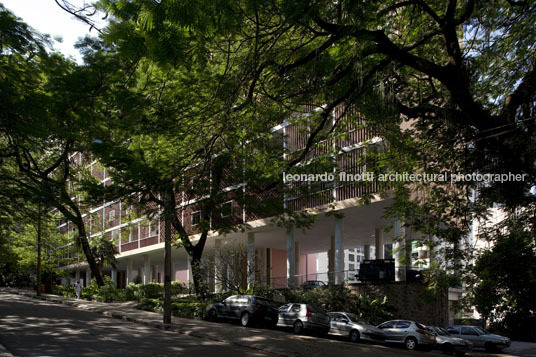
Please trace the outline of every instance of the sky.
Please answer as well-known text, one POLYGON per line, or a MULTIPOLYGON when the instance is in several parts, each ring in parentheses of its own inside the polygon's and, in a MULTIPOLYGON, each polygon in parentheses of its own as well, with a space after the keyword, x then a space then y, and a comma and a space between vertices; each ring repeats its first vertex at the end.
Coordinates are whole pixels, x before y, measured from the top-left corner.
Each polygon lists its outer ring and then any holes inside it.
MULTIPOLYGON (((74 43, 80 38, 88 34, 94 36, 98 34, 96 30, 89 31, 90 27, 70 14, 60 8, 54 0, 0 0, 3 5, 17 16, 33 28, 41 33, 48 34, 53 38, 59 37, 63 39, 62 43, 54 41, 53 47, 67 56, 73 57, 77 62, 81 63, 81 56, 74 47, 74 43)), ((78 5, 83 4, 84 0, 72 0, 71 3, 78 5)), ((86 4, 93 2, 85 0, 86 4)))

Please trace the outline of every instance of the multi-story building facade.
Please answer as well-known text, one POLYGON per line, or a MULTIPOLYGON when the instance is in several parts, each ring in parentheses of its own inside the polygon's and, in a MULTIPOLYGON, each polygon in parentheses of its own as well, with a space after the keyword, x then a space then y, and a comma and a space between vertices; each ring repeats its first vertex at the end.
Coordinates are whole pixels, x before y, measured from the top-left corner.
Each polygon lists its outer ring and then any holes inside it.
MULTIPOLYGON (((390 198, 380 197, 381 186, 380 182, 346 181, 329 182, 294 182, 287 185, 315 185, 311 194, 299 195, 285 195, 283 204, 294 211, 307 210, 317 218, 308 230, 285 228, 275 225, 270 217, 261 216, 233 200, 233 187, 226 188, 229 193, 229 200, 211 220, 214 229, 209 236, 205 249, 209 257, 211 251, 219 251, 227 247, 240 245, 246 248, 239 266, 247 267, 244 284, 262 283, 276 288, 297 285, 307 280, 324 280, 336 283, 352 280, 362 260, 371 258, 382 259, 394 255, 397 280, 404 280, 407 260, 402 259, 403 246, 421 238, 417 232, 405 231, 401 222, 384 218, 384 209, 392 203, 390 198), (234 232, 220 236, 216 231, 217 220, 230 216, 238 224, 248 224, 246 232, 234 232), (356 200, 364 195, 372 196, 368 205, 360 205, 356 200), (401 241, 394 238, 404 236, 401 241)), ((128 203, 113 201, 90 209, 83 215, 92 239, 102 235, 116 243, 118 269, 105 268, 105 272, 121 287, 132 282, 148 283, 154 281, 162 283, 164 254, 163 222, 157 216, 150 219, 138 215, 128 203)), ((343 130, 346 135, 327 138, 327 145, 337 149, 330 153, 336 163, 333 173, 360 174, 366 167, 358 160, 369 147, 382 147, 383 139, 363 125, 361 117, 355 117, 337 130, 343 130)), ((282 135, 279 143, 290 157, 304 149, 308 138, 306 125, 286 122, 273 129, 282 135)), ((184 227, 194 242, 199 238, 199 228, 200 212, 191 200, 182 200, 178 205, 184 227)), ((187 284, 192 281, 192 273, 188 257, 184 249, 173 249, 172 257, 173 265, 172 279, 187 284)), ((89 165, 92 175, 104 185, 111 185, 111 179, 105 167, 77 152, 71 159, 78 165, 89 165)), ((81 262, 71 266, 75 271, 74 278, 89 281, 90 275, 88 267, 81 262)), ((217 274, 207 274, 209 286, 215 290, 222 289, 217 274)), ((61 232, 65 233, 73 231, 71 222, 61 221, 59 227, 61 232)), ((312 150, 312 155, 323 155, 327 152, 318 146, 312 150)), ((216 258, 210 269, 221 271, 216 258)))

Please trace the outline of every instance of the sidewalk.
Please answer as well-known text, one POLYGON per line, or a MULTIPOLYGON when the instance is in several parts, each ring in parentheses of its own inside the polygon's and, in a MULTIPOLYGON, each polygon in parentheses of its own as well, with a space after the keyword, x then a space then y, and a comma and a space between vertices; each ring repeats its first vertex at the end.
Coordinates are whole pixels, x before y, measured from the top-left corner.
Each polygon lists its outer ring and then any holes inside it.
POLYGON ((107 303, 88 301, 53 295, 43 294, 39 297, 34 292, 15 289, 4 289, 8 292, 55 303, 63 304, 124 320, 195 337, 204 338, 273 353, 282 356, 305 356, 309 357, 318 356, 340 356, 355 353, 370 356, 383 356, 388 357, 425 355, 421 352, 414 352, 406 351, 400 348, 393 348, 363 343, 353 343, 340 340, 327 339, 310 336, 299 336, 288 332, 256 328, 245 328, 235 324, 225 323, 214 323, 206 321, 173 317, 171 325, 163 325, 162 320, 162 315, 158 313, 143 311, 135 309, 135 303, 131 302, 117 303, 107 303))

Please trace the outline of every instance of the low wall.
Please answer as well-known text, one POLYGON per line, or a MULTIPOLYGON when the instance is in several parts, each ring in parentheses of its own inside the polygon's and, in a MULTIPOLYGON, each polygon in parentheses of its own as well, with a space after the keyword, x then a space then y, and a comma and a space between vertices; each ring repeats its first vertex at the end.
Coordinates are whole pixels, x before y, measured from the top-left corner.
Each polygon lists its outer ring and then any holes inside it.
POLYGON ((448 315, 448 295, 446 289, 433 292, 427 290, 425 284, 416 282, 387 282, 372 284, 368 283, 353 285, 349 287, 357 294, 366 294, 375 297, 380 297, 387 296, 388 303, 395 307, 395 318, 417 321, 425 324, 445 327, 449 324, 448 315))

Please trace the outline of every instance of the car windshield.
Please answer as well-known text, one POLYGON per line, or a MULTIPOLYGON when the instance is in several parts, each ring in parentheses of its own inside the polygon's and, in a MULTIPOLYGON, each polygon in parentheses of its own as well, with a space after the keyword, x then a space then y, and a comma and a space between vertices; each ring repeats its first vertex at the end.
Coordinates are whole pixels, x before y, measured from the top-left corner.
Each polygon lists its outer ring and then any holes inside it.
POLYGON ((439 335, 444 336, 448 336, 450 335, 448 331, 447 331, 443 328, 440 327, 436 327, 435 330, 438 334, 439 335))
POLYGON ((483 328, 479 327, 475 327, 474 329, 478 331, 481 334, 491 334, 488 331, 483 328))
POLYGON ((346 314, 350 320, 351 321, 356 323, 367 324, 369 324, 368 323, 360 318, 355 314, 351 313, 346 313, 346 314))

